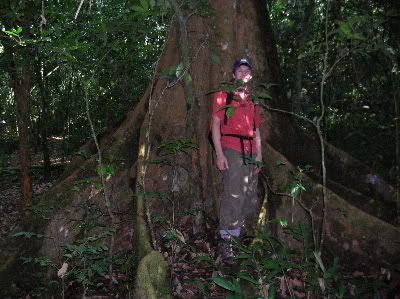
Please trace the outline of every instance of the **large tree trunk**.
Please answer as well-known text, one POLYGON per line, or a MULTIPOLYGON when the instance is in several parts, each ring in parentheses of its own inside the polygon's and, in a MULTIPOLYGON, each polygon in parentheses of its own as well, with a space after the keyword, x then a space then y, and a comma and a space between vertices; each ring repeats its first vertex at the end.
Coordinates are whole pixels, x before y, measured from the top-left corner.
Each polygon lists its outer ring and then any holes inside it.
MULTIPOLYGON (((26 208, 31 201, 33 195, 31 179, 29 173, 29 168, 31 160, 30 149, 29 109, 30 95, 30 67, 32 59, 32 50, 31 46, 24 45, 20 45, 10 39, 4 38, 2 42, 4 49, 5 57, 7 58, 8 70, 10 81, 10 85, 13 91, 16 105, 16 116, 18 136, 19 146, 19 163, 21 175, 21 188, 23 195, 23 203, 20 205, 26 208)), ((12 28, 16 25, 23 27, 22 36, 25 39, 30 39, 31 29, 30 17, 35 7, 31 2, 24 5, 24 12, 19 19, 9 19, 10 16, 4 16, 3 25, 12 28)))
MULTIPOLYGON (((117 226, 116 235, 122 237, 115 243, 121 250, 128 247, 125 238, 134 222, 135 237, 134 243, 141 273, 137 277, 137 293, 140 298, 168 298, 168 291, 162 282, 166 279, 165 265, 161 255, 157 250, 157 243, 152 230, 150 213, 161 212, 157 205, 150 205, 144 199, 145 192, 156 191, 175 192, 182 205, 191 208, 195 201, 210 218, 215 218, 216 212, 213 208, 221 195, 219 174, 213 164, 212 150, 207 138, 212 101, 207 92, 218 86, 219 81, 230 81, 232 63, 237 57, 250 56, 254 65, 254 80, 261 82, 281 82, 278 59, 266 9, 262 1, 238 1, 214 0, 210 4, 215 12, 211 17, 192 16, 185 22, 179 22, 172 28, 158 65, 157 72, 182 62, 190 77, 185 80, 158 78, 151 84, 139 103, 117 127, 104 134, 100 139, 103 156, 110 154, 123 160, 116 165, 118 172, 107 183, 112 191, 112 209, 127 212, 132 202, 132 195, 135 191, 135 214, 118 214, 123 225, 117 226), (158 146, 183 137, 187 138, 198 145, 198 149, 178 156, 179 171, 174 167, 149 164, 145 161, 158 159, 158 146)), ((368 209, 372 189, 376 194, 376 206, 387 212, 394 203, 391 186, 376 177, 381 189, 368 181, 368 175, 374 175, 371 170, 345 153, 327 144, 328 176, 330 180, 326 208, 325 244, 334 250, 335 254, 369 262, 375 266, 399 261, 396 244, 399 240, 400 230, 390 223, 392 219, 379 220, 374 209, 368 209)), ((263 154, 265 165, 265 174, 270 177, 272 187, 275 191, 285 189, 292 179, 291 171, 298 165, 311 164, 315 170, 314 174, 303 178, 308 190, 303 196, 305 203, 321 200, 320 169, 320 148, 317 139, 299 129, 291 118, 285 115, 264 111, 262 124, 263 154), (285 162, 283 167, 276 166, 279 161, 285 162)), ((86 160, 79 156, 73 160, 60 181, 43 199, 50 203, 62 203, 63 207, 47 222, 30 217, 25 227, 30 229, 33 224, 48 237, 43 242, 31 247, 54 259, 58 259, 58 249, 76 238, 81 232, 67 221, 71 214, 78 218, 83 216, 77 203, 93 194, 93 185, 84 185, 78 193, 71 189, 77 179, 94 177, 95 158, 96 150, 91 142, 80 149, 92 157, 86 160)), ((283 199, 272 192, 267 195, 273 207, 271 215, 291 218, 290 212, 295 213, 295 220, 309 223, 308 215, 297 205, 293 208, 283 199)), ((10 266, 15 264, 15 256, 26 253, 27 249, 19 244, 10 242, 9 250, 0 252, 1 280, 10 272, 10 266)), ((270 106, 287 110, 289 106, 281 88, 276 87, 271 90, 273 97, 270 106)), ((204 218, 193 222, 195 233, 203 230, 204 218)), ((94 199, 101 206, 99 196, 95 194, 94 199)), ((316 218, 321 216, 315 208, 316 218)))

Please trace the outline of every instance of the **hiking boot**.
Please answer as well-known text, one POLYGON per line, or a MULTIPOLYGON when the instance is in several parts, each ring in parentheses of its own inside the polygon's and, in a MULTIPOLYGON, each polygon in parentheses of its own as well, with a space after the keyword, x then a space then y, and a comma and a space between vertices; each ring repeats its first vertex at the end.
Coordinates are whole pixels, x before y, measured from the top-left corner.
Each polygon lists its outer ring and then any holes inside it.
POLYGON ((233 249, 232 242, 233 241, 229 238, 228 240, 220 240, 219 244, 218 245, 218 256, 221 257, 223 263, 229 265, 233 265, 235 262, 235 253, 233 249))

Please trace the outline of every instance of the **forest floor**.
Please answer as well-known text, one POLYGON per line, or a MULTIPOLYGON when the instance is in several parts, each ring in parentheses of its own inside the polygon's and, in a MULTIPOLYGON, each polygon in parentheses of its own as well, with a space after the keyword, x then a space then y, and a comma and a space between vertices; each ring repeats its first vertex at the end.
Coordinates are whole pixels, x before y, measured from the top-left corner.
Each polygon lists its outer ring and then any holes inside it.
MULTIPOLYGON (((340 260, 336 266, 333 260, 326 266, 325 272, 315 269, 321 266, 314 261, 313 263, 305 262, 303 255, 291 251, 269 237, 257 239, 256 242, 234 243, 239 257, 233 266, 224 265, 217 254, 217 243, 215 235, 215 227, 208 227, 213 232, 201 236, 192 234, 192 214, 181 211, 174 227, 168 230, 160 223, 155 226, 159 246, 168 263, 171 275, 171 284, 174 298, 244 298, 323 298, 321 290, 325 290, 325 295, 329 293, 330 298, 377 298, 400 299, 400 275, 383 269, 368 272, 354 267, 345 267, 340 265, 340 260)), ((20 207, 22 196, 20 189, 17 153, 9 156, 0 171, 0 241, 10 234, 21 218, 20 207)), ((34 154, 32 160, 33 168, 31 172, 34 195, 34 203, 47 190, 51 187, 63 171, 63 167, 52 167, 50 173, 44 175, 41 166, 41 154, 34 154)), ((115 273, 124 289, 110 291, 107 287, 107 277, 100 277, 94 290, 85 298, 130 298, 128 285, 132 285, 132 277, 126 273, 115 273), (111 292, 115 295, 109 296, 111 292)), ((54 165, 59 165, 60 152, 55 141, 52 146, 54 165)), ((77 289, 73 286, 66 294, 73 294, 77 289)))
POLYGON ((193 236, 191 222, 184 219, 177 229, 178 237, 167 240, 164 233, 164 238, 159 240, 162 245, 162 251, 169 265, 174 298, 279 298, 355 298, 400 299, 400 273, 386 269, 370 269, 360 268, 356 265, 343 265, 339 259, 331 258, 325 258, 325 265, 322 265, 312 257, 313 253, 309 252, 308 261, 302 253, 293 251, 267 233, 263 236, 242 241, 234 241, 233 247, 236 253, 236 259, 232 266, 223 263, 218 255, 216 237, 211 234, 200 237, 193 236))

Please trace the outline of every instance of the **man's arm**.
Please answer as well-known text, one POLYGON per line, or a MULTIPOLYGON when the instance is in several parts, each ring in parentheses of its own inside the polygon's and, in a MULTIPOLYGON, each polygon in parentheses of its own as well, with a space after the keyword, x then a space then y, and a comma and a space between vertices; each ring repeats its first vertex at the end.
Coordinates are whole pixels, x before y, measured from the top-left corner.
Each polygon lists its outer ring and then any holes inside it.
POLYGON ((229 169, 227 160, 223 153, 221 142, 220 120, 217 116, 213 116, 212 119, 212 138, 214 145, 216 153, 216 164, 218 169, 221 170, 229 169))

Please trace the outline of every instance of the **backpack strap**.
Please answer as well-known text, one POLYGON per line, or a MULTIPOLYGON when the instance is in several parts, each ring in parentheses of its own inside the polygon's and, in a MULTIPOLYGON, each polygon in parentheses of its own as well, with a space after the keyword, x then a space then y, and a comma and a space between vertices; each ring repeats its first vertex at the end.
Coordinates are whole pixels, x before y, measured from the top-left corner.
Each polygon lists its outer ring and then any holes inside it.
POLYGON ((255 133, 256 129, 256 125, 255 121, 256 117, 256 106, 257 105, 253 104, 254 113, 253 118, 253 130, 255 133))

